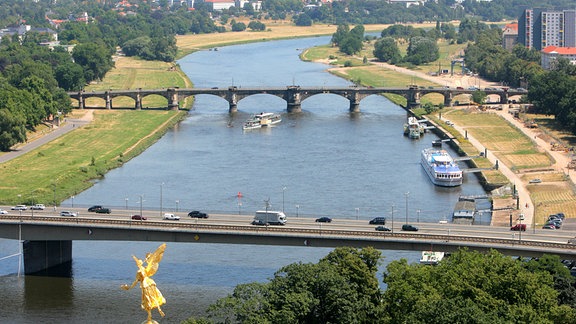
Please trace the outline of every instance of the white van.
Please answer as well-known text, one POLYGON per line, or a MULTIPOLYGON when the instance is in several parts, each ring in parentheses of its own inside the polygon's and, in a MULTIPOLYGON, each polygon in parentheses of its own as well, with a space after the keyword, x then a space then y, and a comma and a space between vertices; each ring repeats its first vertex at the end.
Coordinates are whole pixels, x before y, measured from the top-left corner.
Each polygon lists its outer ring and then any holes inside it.
POLYGON ((273 225, 285 225, 286 221, 286 217, 284 213, 280 211, 256 211, 254 219, 254 222, 273 225))

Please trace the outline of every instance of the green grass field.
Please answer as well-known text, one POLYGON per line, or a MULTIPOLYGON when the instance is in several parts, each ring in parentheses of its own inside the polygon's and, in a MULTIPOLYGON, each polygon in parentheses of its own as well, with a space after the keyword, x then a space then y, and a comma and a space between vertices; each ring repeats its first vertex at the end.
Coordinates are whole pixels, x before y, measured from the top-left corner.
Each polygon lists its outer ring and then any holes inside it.
POLYGON ((114 110, 110 111, 94 111, 94 122, 67 134, 19 158, 0 164, 0 192, 1 202, 5 204, 15 204, 19 203, 32 204, 33 202, 51 205, 55 195, 57 203, 88 188, 93 184, 90 180, 101 177, 109 170, 118 167, 131 158, 137 155, 163 135, 168 128, 175 124, 186 115, 186 111, 141 111, 114 110))

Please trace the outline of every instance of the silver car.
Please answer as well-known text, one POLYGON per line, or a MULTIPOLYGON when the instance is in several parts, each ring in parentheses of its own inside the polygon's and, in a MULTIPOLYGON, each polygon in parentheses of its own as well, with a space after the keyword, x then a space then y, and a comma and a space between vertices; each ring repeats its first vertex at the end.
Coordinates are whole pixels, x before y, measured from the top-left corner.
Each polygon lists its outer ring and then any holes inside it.
POLYGON ((60 214, 60 216, 72 217, 76 217, 77 215, 77 213, 76 212, 66 211, 61 211, 60 214))

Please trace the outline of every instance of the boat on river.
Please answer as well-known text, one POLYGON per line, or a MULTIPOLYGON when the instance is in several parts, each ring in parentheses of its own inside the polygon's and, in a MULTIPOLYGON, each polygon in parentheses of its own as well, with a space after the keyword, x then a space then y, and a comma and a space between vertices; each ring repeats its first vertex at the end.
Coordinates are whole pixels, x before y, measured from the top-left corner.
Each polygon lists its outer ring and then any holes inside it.
POLYGON ((436 265, 443 259, 445 254, 444 252, 430 251, 422 251, 420 262, 420 264, 435 265, 436 265))
POLYGON ((261 112, 261 113, 253 115, 247 120, 245 122, 243 126, 243 130, 258 129, 264 127, 272 126, 281 122, 281 116, 278 114, 265 112, 261 112))
POLYGON ((405 135, 411 138, 416 139, 420 138, 424 133, 426 129, 426 127, 415 117, 409 117, 407 123, 404 124, 404 135, 405 135))
POLYGON ((247 120, 243 125, 243 130, 247 130, 260 129, 262 126, 258 120, 247 120))
POLYGON ((447 187, 452 187, 461 186, 463 179, 463 173, 458 165, 446 150, 434 148, 426 148, 422 150, 421 159, 421 163, 428 176, 435 185, 447 187))
POLYGON ((252 116, 251 119, 254 120, 259 121, 260 125, 264 127, 269 126, 271 126, 277 124, 281 122, 281 116, 278 114, 266 112, 263 112, 252 116))

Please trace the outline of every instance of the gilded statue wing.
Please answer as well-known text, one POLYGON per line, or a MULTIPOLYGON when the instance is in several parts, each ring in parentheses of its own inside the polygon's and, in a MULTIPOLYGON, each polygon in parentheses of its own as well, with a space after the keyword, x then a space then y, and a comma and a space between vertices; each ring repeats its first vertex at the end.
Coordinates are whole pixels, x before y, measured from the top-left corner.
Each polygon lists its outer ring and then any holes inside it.
POLYGON ((166 248, 166 243, 164 243, 158 247, 155 252, 151 253, 148 253, 146 257, 146 272, 149 277, 154 275, 156 272, 158 268, 159 263, 161 260, 163 256, 164 252, 166 248))

